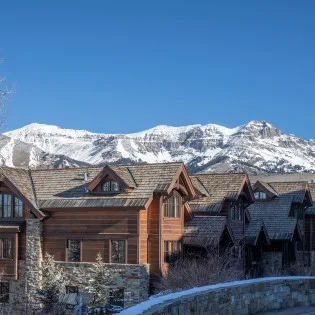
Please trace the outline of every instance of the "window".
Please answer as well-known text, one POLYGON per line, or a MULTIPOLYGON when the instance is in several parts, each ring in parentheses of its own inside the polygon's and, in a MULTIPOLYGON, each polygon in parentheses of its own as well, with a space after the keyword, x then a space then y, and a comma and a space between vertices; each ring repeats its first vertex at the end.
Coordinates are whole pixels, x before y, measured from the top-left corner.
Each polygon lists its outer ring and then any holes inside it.
POLYGON ((255 192, 254 195, 255 199, 258 200, 263 200, 267 198, 267 197, 265 192, 257 191, 259 192, 255 192))
POLYGON ((79 290, 77 286, 66 286, 66 294, 76 293, 77 295, 79 292, 79 290))
POLYGON ((68 253, 67 258, 68 256, 68 261, 73 262, 80 262, 81 260, 81 241, 79 240, 68 240, 67 245, 68 253))
POLYGON ((23 217, 23 203, 19 198, 15 197, 14 200, 14 216, 17 217, 23 217))
POLYGON ((5 194, 3 196, 3 208, 2 206, 3 212, 3 217, 11 217, 12 204, 12 200, 11 195, 5 194))
POLYGON ((164 206, 164 216, 167 217, 172 217, 176 218, 180 217, 181 213, 182 205, 182 198, 180 194, 176 192, 174 192, 173 195, 166 200, 164 206))
POLYGON ((102 186, 102 192, 119 192, 121 190, 120 187, 119 183, 118 183, 115 181, 109 181, 105 182, 102 186))
POLYGON ((23 212, 24 206, 22 201, 18 198, 9 194, 0 194, 0 216, 5 217, 3 218, 16 217, 23 217, 23 212))
POLYGON ((117 306, 123 308, 124 308, 124 289, 122 288, 113 288, 109 290, 109 303, 111 307, 113 306, 117 306))
POLYGON ((0 241, 0 259, 12 259, 12 239, 8 238, 1 238, 0 241))
POLYGON ((242 219, 243 207, 241 203, 237 202, 235 203, 231 203, 231 219, 233 220, 242 221, 242 219))
POLYGON ((111 240, 111 262, 114 263, 126 263, 126 253, 125 255, 126 247, 125 240, 111 240))
POLYGON ((7 282, 0 282, 0 303, 8 303, 9 301, 9 283, 7 282))
POLYGON ((176 260, 181 251, 181 242, 179 241, 164 241, 164 262, 169 263, 170 263, 176 260))

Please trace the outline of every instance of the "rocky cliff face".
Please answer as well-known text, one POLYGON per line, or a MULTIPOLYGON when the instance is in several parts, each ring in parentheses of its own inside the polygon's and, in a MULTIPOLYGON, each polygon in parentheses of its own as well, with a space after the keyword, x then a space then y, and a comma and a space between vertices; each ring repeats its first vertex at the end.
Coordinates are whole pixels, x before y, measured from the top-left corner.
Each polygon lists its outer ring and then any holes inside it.
POLYGON ((0 141, 0 152, 3 156, 2 162, 9 165, 18 166, 22 165, 31 167, 48 166, 58 167, 63 166, 77 166, 87 164, 126 163, 147 163, 177 161, 183 161, 191 171, 234 171, 245 170, 251 173, 286 172, 315 172, 315 140, 304 140, 293 135, 287 135, 265 121, 253 121, 247 124, 232 129, 212 124, 206 125, 195 125, 180 127, 159 126, 142 132, 131 134, 98 134, 80 130, 71 130, 47 125, 33 124, 5 133, 0 141))

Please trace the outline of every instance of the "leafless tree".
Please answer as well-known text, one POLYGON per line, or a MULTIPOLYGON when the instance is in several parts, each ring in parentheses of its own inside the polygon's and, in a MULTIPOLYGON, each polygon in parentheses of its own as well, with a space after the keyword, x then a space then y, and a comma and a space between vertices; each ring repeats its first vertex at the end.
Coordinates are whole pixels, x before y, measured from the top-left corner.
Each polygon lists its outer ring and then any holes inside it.
MULTIPOLYGON (((8 99, 9 95, 13 93, 13 88, 9 88, 4 84, 5 78, 5 77, 0 75, 0 127, 2 127, 6 119, 6 111, 8 99)), ((0 64, 3 63, 3 58, 0 57, 0 64)))
POLYGON ((200 246, 202 254, 195 252, 189 254, 181 255, 170 264, 167 274, 161 277, 157 283, 156 286, 158 292, 169 292, 181 290, 213 284, 237 280, 244 278, 243 270, 235 262, 233 247, 228 247, 221 251, 217 246, 200 246))

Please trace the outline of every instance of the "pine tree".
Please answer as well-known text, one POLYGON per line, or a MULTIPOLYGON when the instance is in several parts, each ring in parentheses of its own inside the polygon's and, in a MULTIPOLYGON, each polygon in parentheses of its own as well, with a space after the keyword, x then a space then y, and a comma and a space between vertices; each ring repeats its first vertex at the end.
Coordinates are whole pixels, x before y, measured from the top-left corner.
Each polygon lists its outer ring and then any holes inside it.
POLYGON ((59 299, 63 289, 65 286, 65 280, 62 268, 56 264, 53 256, 46 253, 45 258, 42 264, 43 285, 42 288, 38 290, 39 301, 43 304, 44 311, 47 313, 52 313, 54 308, 59 305, 59 299))
POLYGON ((93 310, 91 314, 105 314, 107 299, 108 301, 109 291, 108 280, 110 276, 109 271, 108 271, 100 253, 98 253, 96 259, 92 273, 92 276, 89 282, 89 292, 91 295, 91 303, 93 310))

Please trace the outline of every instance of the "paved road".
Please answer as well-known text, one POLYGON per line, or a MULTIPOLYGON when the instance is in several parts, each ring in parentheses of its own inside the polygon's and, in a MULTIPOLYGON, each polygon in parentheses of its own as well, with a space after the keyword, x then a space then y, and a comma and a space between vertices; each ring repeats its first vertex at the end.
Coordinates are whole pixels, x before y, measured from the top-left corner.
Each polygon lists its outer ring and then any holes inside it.
POLYGON ((271 312, 257 314, 260 315, 315 315, 315 307, 304 307, 302 308, 294 308, 286 310, 271 312))

